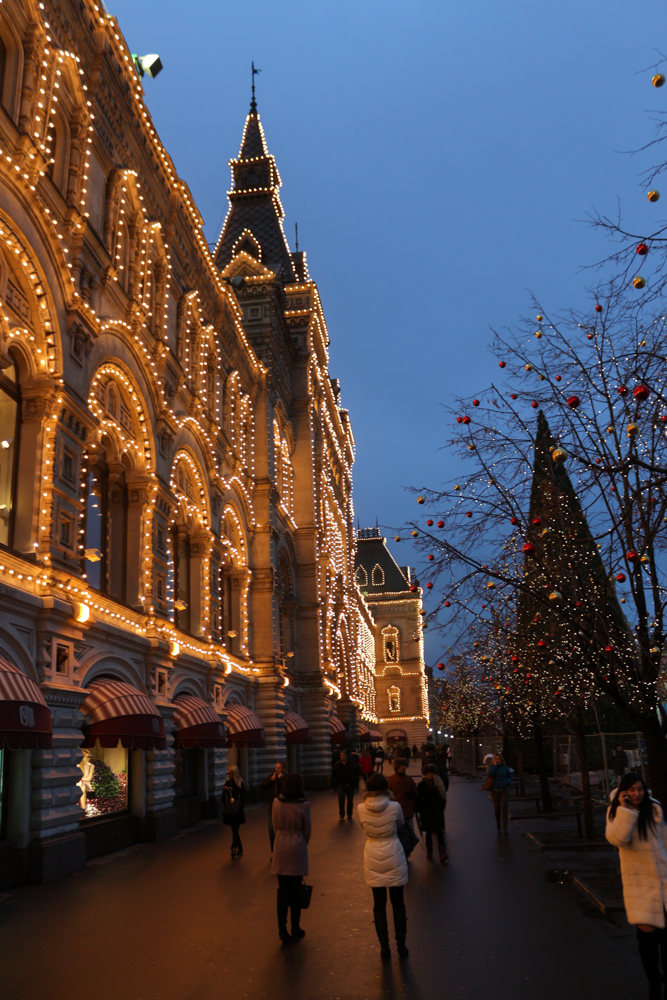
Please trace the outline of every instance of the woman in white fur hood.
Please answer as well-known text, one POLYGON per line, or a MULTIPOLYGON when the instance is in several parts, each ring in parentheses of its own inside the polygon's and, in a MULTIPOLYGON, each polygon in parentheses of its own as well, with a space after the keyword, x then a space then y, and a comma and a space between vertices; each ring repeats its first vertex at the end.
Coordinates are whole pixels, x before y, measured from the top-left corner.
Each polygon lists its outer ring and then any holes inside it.
POLYGON ((403 896, 403 887, 408 881, 408 870, 405 852, 397 836, 397 829, 405 823, 400 803, 394 801, 385 777, 378 772, 368 778, 362 802, 357 807, 358 818, 366 834, 366 842, 364 852, 364 867, 366 882, 372 888, 374 904, 374 920, 383 959, 390 958, 387 916, 386 909, 388 888, 393 911, 395 933, 398 953, 403 957, 409 954, 405 944, 407 927, 406 911, 403 896))
POLYGON ((617 788, 612 792, 611 803, 608 809, 605 835, 607 840, 619 849, 624 901, 628 922, 636 926, 640 957, 650 985, 649 1000, 662 1000, 662 981, 667 982, 667 933, 665 909, 667 905, 667 829, 660 804, 651 798, 647 786, 640 776, 631 772, 622 777, 617 788), (660 967, 661 959, 663 972, 661 977, 660 967))

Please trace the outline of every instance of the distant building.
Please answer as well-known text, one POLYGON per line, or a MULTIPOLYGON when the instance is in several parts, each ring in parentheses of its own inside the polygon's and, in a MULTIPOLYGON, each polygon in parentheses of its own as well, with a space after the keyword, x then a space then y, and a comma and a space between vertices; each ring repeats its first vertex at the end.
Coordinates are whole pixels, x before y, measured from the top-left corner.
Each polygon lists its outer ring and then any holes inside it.
POLYGON ((409 745, 422 743, 428 734, 429 714, 427 677, 424 660, 422 616, 422 592, 409 567, 399 567, 389 550, 379 528, 368 528, 357 531, 357 552, 355 564, 355 580, 373 617, 375 645, 375 699, 378 722, 376 727, 386 741, 407 740, 409 745))

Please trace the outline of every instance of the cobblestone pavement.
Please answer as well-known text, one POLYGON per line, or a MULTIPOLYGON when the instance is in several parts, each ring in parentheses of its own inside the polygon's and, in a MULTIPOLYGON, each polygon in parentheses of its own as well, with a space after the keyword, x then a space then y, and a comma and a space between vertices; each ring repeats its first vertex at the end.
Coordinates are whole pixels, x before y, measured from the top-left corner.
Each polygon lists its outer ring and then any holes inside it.
POLYGON ((242 833, 245 852, 241 860, 230 860, 230 832, 216 822, 205 823, 161 844, 141 845, 91 863, 83 872, 46 884, 6 892, 0 899, 0 994, 4 1000, 201 1000, 381 1000, 598 1000, 624 1000, 645 994, 634 939, 622 918, 615 922, 601 916, 571 884, 553 884, 544 877, 551 862, 513 826, 505 839, 497 836, 489 801, 472 782, 453 778, 447 811, 449 864, 428 863, 420 846, 411 859, 407 897, 409 960, 381 964, 371 916, 371 895, 362 878, 363 835, 356 821, 339 823, 334 793, 312 793, 313 833, 310 852, 313 903, 302 919, 307 937, 286 949, 279 944, 275 914, 275 877, 270 876, 266 807, 250 807, 242 833))

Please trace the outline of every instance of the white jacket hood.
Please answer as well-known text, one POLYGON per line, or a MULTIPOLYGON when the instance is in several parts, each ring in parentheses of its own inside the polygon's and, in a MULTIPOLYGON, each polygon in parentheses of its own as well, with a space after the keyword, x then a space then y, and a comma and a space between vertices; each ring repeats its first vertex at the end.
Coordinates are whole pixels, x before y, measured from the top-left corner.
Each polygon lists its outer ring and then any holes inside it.
POLYGON ((384 793, 378 795, 369 795, 363 799, 364 806, 374 813, 379 813, 383 811, 388 807, 391 800, 388 794, 384 793))

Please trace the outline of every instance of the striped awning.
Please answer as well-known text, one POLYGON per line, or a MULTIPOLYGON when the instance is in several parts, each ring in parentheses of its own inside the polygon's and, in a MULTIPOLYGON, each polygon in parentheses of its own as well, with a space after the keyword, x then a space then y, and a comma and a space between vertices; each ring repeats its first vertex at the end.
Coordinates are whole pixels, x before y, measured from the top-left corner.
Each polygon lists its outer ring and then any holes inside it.
POLYGON ((7 660, 0 658, 0 748, 4 746, 10 749, 52 749, 52 728, 50 711, 38 686, 21 671, 7 660))
POLYGON ((360 722, 357 727, 358 733, 360 739, 365 742, 371 739, 369 728, 365 724, 360 722))
POLYGON ((347 741, 347 733, 344 725, 338 717, 332 715, 329 720, 330 734, 331 743, 338 744, 343 743, 347 741))
POLYGON ((304 719, 296 713, 290 712, 285 712, 286 738, 287 745, 304 744, 312 741, 308 725, 304 719))
POLYGON ((113 748, 120 742, 124 748, 166 750, 166 740, 163 720, 154 702, 131 685, 121 681, 104 679, 94 682, 87 690, 87 696, 81 707, 82 713, 88 717, 83 728, 85 738, 82 747, 93 747, 98 739, 102 747, 113 748))
POLYGON ((194 696, 184 694, 178 696, 174 702, 176 708, 173 719, 178 728, 175 737, 175 745, 187 749, 199 747, 204 748, 224 748, 227 744, 224 728, 220 718, 211 705, 194 696))
POLYGON ((264 730, 258 717, 249 709, 244 706, 233 704, 226 707, 227 718, 226 722, 229 744, 238 748, 249 747, 263 747, 265 743, 264 730))
POLYGON ((376 743, 381 742, 383 738, 381 733, 375 730, 370 729, 369 732, 369 738, 371 742, 376 743))
POLYGON ((401 740, 407 743, 407 736, 406 732, 400 729, 394 729, 389 732, 386 737, 387 741, 397 740, 401 740))

